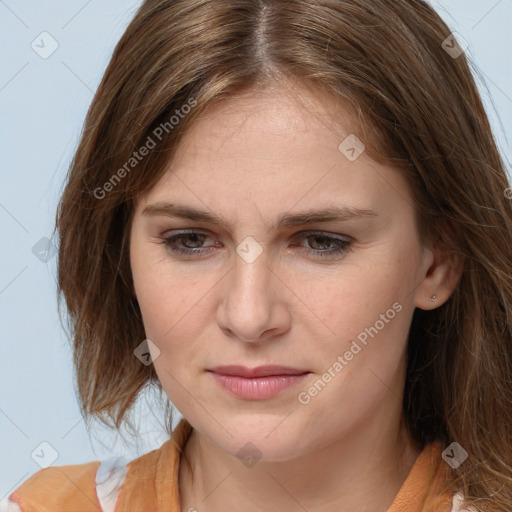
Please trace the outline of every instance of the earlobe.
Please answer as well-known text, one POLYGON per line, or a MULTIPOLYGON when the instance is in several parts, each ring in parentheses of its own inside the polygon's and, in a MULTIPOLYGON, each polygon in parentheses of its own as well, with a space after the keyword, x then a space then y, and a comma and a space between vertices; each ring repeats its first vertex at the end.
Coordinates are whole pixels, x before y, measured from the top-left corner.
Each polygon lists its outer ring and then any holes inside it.
POLYGON ((462 273, 463 263, 462 259, 453 253, 449 254, 437 249, 433 251, 428 249, 430 253, 429 258, 429 265, 423 276, 423 280, 416 290, 415 295, 415 306, 424 310, 432 310, 444 304, 449 298, 455 289, 462 273))

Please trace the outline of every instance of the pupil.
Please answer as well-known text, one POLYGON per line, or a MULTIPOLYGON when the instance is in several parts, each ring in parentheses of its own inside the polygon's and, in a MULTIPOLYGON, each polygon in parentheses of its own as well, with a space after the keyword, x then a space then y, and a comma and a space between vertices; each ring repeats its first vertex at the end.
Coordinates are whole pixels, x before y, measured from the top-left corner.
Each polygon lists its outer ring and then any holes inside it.
POLYGON ((315 243, 319 243, 319 244, 324 247, 321 248, 326 248, 325 246, 330 244, 327 238, 323 236, 315 236, 315 243), (323 240, 327 243, 322 244, 321 242, 323 240), (320 239, 320 243, 319 241, 320 239))
POLYGON ((193 243, 191 244, 195 244, 200 241, 198 239, 199 235, 196 233, 192 233, 187 235, 188 239, 193 243))

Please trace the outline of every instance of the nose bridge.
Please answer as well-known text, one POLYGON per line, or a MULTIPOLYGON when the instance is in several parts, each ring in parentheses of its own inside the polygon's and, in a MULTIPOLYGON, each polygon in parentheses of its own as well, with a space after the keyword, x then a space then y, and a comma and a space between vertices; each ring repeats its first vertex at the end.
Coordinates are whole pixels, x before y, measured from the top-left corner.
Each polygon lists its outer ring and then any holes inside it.
POLYGON ((272 319, 277 317, 272 313, 276 305, 272 279, 271 264, 268 252, 253 239, 249 240, 245 239, 237 248, 234 264, 224 289, 224 297, 222 301, 222 311, 219 318, 222 328, 230 331, 235 336, 246 341, 259 341, 262 333, 278 326, 272 325, 272 319))
POLYGON ((267 295, 269 290, 269 278, 271 274, 269 267, 270 264, 268 251, 264 249, 263 245, 257 242, 251 237, 247 237, 237 248, 237 252, 233 271, 234 273, 231 292, 234 293, 237 302, 241 303, 248 302, 254 307, 260 307, 268 299, 267 295))

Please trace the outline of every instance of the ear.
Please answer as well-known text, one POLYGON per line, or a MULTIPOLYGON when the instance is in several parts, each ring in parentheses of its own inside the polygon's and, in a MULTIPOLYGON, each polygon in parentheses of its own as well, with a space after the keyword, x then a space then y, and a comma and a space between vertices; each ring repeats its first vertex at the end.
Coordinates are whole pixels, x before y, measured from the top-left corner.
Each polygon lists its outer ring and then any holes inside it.
POLYGON ((431 310, 440 306, 446 302, 458 284, 463 268, 463 259, 452 252, 444 251, 437 247, 428 248, 424 246, 421 270, 421 275, 422 281, 415 291, 415 306, 424 310, 431 310), (430 299, 435 297, 435 301, 430 299))

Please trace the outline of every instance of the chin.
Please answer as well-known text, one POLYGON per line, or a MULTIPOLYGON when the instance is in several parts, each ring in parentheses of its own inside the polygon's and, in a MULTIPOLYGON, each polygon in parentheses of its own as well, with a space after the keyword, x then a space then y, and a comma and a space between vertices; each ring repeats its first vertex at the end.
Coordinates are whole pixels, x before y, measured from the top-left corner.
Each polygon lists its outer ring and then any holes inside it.
POLYGON ((239 459, 249 467, 255 462, 273 462, 289 460, 298 457, 299 441, 306 438, 296 428, 291 421, 288 425, 287 420, 283 421, 286 415, 260 414, 252 413, 229 422, 224 422, 225 427, 232 437, 222 431, 224 435, 212 437, 208 436, 219 448, 230 455, 239 459))

